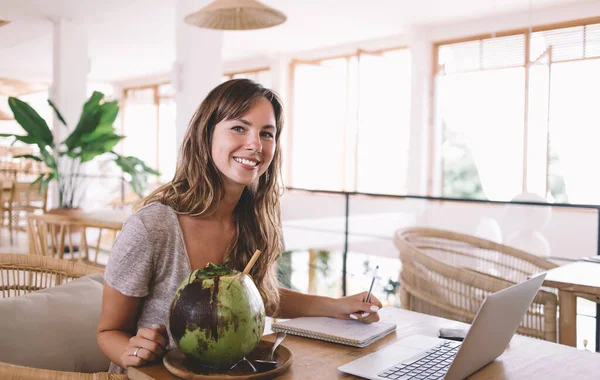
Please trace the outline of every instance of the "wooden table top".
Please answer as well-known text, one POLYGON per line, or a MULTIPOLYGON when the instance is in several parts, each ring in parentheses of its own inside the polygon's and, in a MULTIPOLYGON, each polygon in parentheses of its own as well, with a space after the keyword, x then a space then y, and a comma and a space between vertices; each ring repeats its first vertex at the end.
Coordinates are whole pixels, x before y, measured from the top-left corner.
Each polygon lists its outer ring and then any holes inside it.
MULTIPOLYGON (((289 335, 282 343, 294 353, 294 362, 288 371, 276 379, 356 379, 356 377, 339 372, 337 367, 387 346, 395 341, 414 334, 437 336, 439 327, 456 328, 467 325, 458 322, 395 308, 385 308, 380 311, 382 320, 398 323, 396 332, 364 348, 358 348, 289 335)), ((507 349, 499 358, 468 378, 470 379, 598 379, 600 371, 600 354, 587 351, 581 351, 571 347, 520 336, 515 336, 507 349)), ((168 379, 172 380, 179 379, 172 375, 160 363, 152 365, 129 369, 129 377, 134 380, 168 379)), ((274 333, 264 338, 274 341, 274 333)))
POLYGON ((100 222, 113 223, 122 225, 131 214, 131 211, 127 210, 121 210, 103 209, 105 210, 86 211, 82 214, 82 218, 93 220, 100 222))
POLYGON ((600 263, 584 261, 578 261, 548 271, 545 279, 543 285, 563 290, 588 294, 593 295, 600 296, 600 263))

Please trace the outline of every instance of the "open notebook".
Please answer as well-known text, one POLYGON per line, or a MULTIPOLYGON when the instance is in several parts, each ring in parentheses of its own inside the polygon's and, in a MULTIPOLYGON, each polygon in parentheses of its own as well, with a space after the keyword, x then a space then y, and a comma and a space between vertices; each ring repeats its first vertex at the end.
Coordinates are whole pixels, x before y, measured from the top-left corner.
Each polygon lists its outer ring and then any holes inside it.
POLYGON ((302 336, 342 344, 358 347, 364 347, 394 331, 397 328, 395 323, 377 322, 370 324, 366 324, 353 320, 343 320, 325 317, 301 317, 278 323, 274 323, 271 328, 276 332, 285 332, 289 334, 302 336))

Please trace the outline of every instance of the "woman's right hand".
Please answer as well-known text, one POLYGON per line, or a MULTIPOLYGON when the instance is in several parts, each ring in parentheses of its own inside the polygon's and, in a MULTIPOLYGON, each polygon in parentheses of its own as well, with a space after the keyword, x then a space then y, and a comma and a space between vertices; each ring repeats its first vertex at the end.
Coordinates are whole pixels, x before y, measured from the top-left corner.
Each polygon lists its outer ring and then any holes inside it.
POLYGON ((124 352, 120 357, 122 365, 126 368, 130 366, 140 366, 164 356, 168 345, 168 336, 165 325, 159 325, 155 324, 150 328, 140 328, 135 336, 129 339, 129 343, 124 352))

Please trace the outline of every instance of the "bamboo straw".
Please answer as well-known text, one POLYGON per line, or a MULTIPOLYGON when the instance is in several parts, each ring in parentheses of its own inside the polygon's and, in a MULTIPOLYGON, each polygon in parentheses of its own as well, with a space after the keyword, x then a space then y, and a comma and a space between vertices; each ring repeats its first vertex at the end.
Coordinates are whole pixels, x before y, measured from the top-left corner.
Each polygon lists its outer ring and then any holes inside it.
POLYGON ((248 274, 251 269, 254 265, 261 253, 261 251, 260 250, 256 250, 251 259, 243 271, 243 274, 248 274))

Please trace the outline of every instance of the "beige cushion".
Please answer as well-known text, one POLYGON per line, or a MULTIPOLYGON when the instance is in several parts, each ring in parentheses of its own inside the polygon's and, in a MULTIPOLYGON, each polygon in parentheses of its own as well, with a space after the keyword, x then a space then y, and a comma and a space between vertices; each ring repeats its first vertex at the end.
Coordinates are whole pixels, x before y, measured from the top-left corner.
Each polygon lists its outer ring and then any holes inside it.
POLYGON ((100 372, 108 370, 109 361, 100 350, 96 342, 96 331, 100 317, 103 282, 103 275, 95 274, 78 279, 59 286, 53 287, 24 295, 0 300, 0 362, 45 369, 81 372, 100 372))

